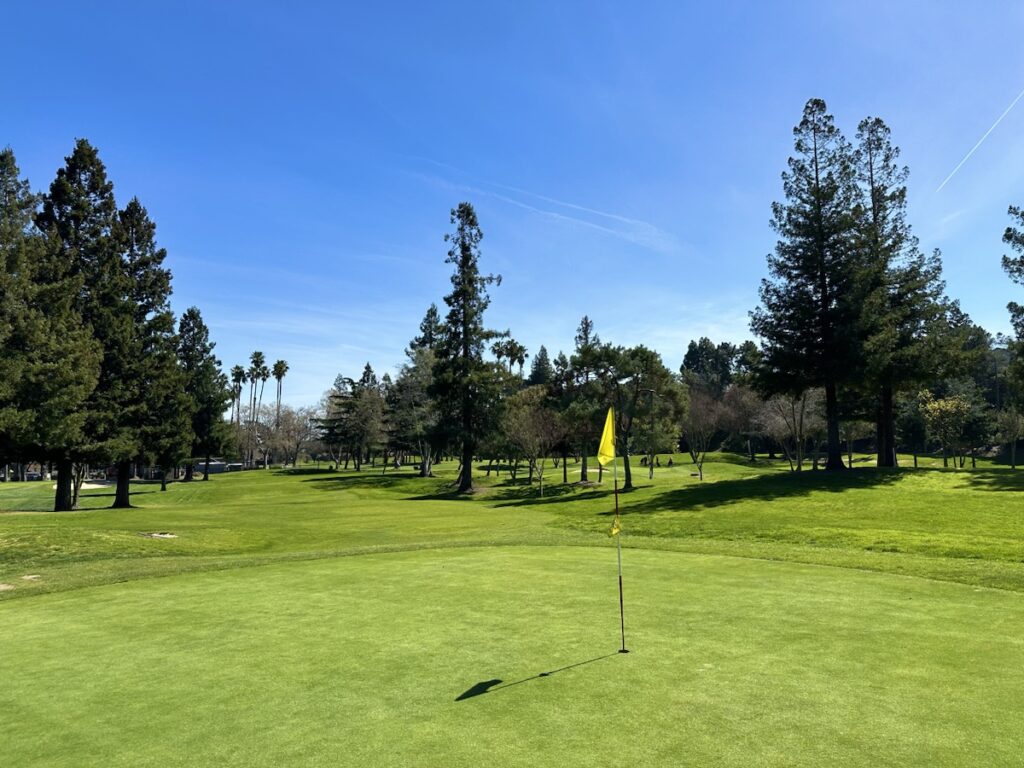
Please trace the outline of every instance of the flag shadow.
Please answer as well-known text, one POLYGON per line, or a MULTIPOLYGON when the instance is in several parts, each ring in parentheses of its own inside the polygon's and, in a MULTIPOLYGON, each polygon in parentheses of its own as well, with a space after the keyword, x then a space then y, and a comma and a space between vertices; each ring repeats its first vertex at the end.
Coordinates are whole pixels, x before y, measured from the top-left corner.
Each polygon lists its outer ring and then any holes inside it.
POLYGON ((457 697, 454 701, 460 701, 539 679, 548 677, 557 673, 593 663, 618 655, 616 651, 607 654, 552 670, 543 672, 517 681, 505 683, 502 679, 497 678, 478 682, 457 697))

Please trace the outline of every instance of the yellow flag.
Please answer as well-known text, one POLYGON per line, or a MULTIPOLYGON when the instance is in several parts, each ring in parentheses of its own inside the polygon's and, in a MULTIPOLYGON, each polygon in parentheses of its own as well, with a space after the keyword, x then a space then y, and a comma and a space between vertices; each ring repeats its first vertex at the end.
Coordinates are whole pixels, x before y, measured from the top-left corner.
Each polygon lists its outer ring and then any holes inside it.
POLYGON ((607 416, 598 451, 598 461, 604 467, 615 460, 615 443, 614 410, 611 406, 608 411, 607 416))
POLYGON ((611 537, 613 537, 620 534, 621 530, 620 521, 618 515, 614 520, 608 535, 611 537))

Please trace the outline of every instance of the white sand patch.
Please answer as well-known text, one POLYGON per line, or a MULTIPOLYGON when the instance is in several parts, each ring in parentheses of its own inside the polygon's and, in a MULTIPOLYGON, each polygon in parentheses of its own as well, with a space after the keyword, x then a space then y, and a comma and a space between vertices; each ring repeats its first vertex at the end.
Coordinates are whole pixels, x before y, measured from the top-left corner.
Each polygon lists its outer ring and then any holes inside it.
POLYGON ((0 583, 0 592, 6 591, 10 591, 15 589, 14 585, 4 583, 0 583))
POLYGON ((160 539, 172 539, 177 538, 177 535, 172 533, 166 532, 142 532, 138 535, 149 538, 160 539))
POLYGON ((21 577, 23 580, 30 581, 37 581, 42 577, 38 574, 28 574, 21 577))
MULTIPOLYGON (((111 483, 105 482, 100 482, 91 481, 87 482, 83 482, 81 486, 81 490, 89 490, 100 489, 110 487, 111 483)), ((54 483, 52 489, 56 490, 58 484, 54 483)))

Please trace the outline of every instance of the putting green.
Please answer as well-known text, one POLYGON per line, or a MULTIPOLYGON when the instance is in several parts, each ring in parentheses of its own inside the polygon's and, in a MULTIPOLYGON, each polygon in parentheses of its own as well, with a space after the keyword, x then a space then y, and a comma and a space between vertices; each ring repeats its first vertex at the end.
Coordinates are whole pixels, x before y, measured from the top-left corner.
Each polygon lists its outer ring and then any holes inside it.
POLYGON ((636 550, 625 552, 628 655, 619 655, 614 551, 603 547, 508 547, 438 549, 346 557, 159 578, 33 597, 0 604, 0 729, 4 766, 405 766, 515 766, 1022 765, 1024 742, 1024 594, 861 571, 734 558, 636 550))

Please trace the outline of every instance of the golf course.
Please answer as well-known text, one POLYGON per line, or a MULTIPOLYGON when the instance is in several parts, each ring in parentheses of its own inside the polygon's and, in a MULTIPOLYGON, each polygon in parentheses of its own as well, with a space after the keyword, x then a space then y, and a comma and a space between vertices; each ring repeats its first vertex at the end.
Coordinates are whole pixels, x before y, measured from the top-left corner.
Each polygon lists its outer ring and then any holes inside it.
POLYGON ((492 474, 471 497, 450 493, 457 464, 443 463, 425 480, 409 469, 334 471, 316 467, 232 473, 204 482, 135 485, 131 509, 109 510, 109 489, 83 490, 79 512, 49 513, 52 489, 46 482, 0 485, 0 732, 7 766, 551 765, 876 766, 1022 765, 1024 748, 1024 474, 985 461, 972 470, 858 468, 844 473, 790 473, 780 463, 715 454, 699 482, 683 457, 621 496, 627 655, 620 653, 611 485, 561 484, 561 469, 550 469, 545 489, 492 474))

